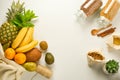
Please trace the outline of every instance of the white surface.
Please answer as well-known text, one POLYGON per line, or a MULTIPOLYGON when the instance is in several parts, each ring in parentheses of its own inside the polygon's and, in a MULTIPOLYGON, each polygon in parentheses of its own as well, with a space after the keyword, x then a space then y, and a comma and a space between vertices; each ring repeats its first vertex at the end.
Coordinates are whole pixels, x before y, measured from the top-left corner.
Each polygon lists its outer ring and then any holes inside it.
MULTIPOLYGON (((77 21, 74 14, 78 10, 80 6, 84 1, 85 0, 22 0, 20 1, 25 1, 25 5, 27 9, 33 9, 37 16, 39 16, 38 19, 35 24, 35 36, 34 38, 40 41, 42 40, 46 40, 48 42, 49 46, 49 47, 48 51, 53 53, 53 54, 55 57, 55 62, 52 68, 52 69, 54 73, 53 77, 49 80, 109 80, 107 75, 105 75, 102 71, 98 70, 88 67, 87 61, 87 57, 86 55, 88 51, 96 49, 101 49, 104 54, 106 58, 106 60, 111 59, 115 59, 119 61, 120 55, 120 51, 116 51, 112 49, 108 49, 106 44, 105 43, 105 39, 106 41, 107 37, 103 38, 99 38, 97 37, 91 36, 90 32, 92 28, 97 28, 96 23, 95 24, 97 17, 98 19, 98 14, 93 16, 82 24, 80 21, 77 21)), ((0 5, 0 24, 2 24, 5 20, 7 9, 10 5, 12 1, 13 0, 1 0, 0 5)), ((117 27, 116 31, 117 33, 120 29, 119 30, 120 22, 119 24, 120 18, 120 11, 119 13, 114 20, 113 23, 114 26, 117 27)), ((23 76, 21 80, 30 80, 31 78, 35 73, 31 73, 29 72, 24 75, 23 76)), ((32 80, 48 80, 43 77, 39 75, 38 75, 32 80)), ((44 64, 44 61, 42 57, 41 62, 41 64, 44 64)))

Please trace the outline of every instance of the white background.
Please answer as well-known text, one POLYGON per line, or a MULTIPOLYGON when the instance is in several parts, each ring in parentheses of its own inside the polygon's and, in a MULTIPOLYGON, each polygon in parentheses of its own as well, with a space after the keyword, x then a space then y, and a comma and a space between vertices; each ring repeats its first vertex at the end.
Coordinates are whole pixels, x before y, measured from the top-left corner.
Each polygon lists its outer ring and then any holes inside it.
MULTIPOLYGON (((105 42, 106 40, 110 35, 104 38, 99 38, 90 34, 91 29, 95 28, 99 28, 98 27, 96 24, 96 20, 98 19, 100 13, 96 14, 86 21, 81 23, 80 21, 77 21, 75 14, 78 9, 79 11, 80 5, 86 0, 20 0, 25 2, 25 6, 27 10, 28 9, 34 10, 34 11, 38 17, 35 23, 35 26, 34 39, 39 40, 39 41, 44 40, 48 42, 49 47, 48 52, 52 52, 55 58, 55 63, 51 67, 53 74, 52 78, 50 80, 97 80, 110 80, 107 75, 105 75, 101 70, 93 69, 95 68, 90 68, 87 63, 87 59, 86 54, 91 50, 98 49, 102 51, 104 56, 106 57, 106 60, 113 59, 120 61, 120 51, 116 51, 112 49, 108 49, 108 48, 105 42)), ((6 21, 5 15, 6 17, 7 8, 10 7, 12 0, 1 0, 0 3, 0 24, 1 24, 6 21)), ((115 18, 113 21, 113 26, 117 27, 116 32, 119 32, 120 20, 120 11, 119 13, 115 18)), ((31 78, 35 73, 35 72, 29 73, 31 72, 26 72, 22 77, 22 79, 20 80, 30 80, 31 78)), ((43 77, 38 74, 33 80, 49 80, 43 77)), ((45 65, 44 59, 44 55, 40 60, 40 64, 45 65)), ((104 2, 107 0, 103 0, 104 2)), ((118 79, 113 79, 116 80, 118 79)))

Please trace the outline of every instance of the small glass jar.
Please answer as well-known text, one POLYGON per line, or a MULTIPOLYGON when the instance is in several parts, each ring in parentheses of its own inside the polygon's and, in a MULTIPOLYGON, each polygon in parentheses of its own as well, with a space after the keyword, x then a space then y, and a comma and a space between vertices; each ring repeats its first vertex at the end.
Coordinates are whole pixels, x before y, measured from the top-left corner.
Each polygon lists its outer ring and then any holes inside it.
POLYGON ((88 17, 92 15, 99 10, 102 5, 102 1, 100 0, 86 0, 82 5, 80 8, 80 11, 79 9, 76 15, 82 19, 83 20, 84 20, 88 17))
POLYGON ((120 7, 120 4, 118 0, 108 0, 104 7, 103 8, 100 13, 100 17, 97 22, 98 22, 98 24, 102 26, 106 26, 110 24, 111 24, 111 23, 117 14, 120 7))

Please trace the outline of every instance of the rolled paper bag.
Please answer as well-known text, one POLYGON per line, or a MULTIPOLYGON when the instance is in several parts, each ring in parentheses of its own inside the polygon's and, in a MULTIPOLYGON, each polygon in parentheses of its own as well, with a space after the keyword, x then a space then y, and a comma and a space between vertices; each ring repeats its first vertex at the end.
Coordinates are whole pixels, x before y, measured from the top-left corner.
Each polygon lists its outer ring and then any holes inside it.
POLYGON ((106 41, 106 44, 111 47, 115 49, 116 50, 120 50, 120 34, 119 33, 115 33, 109 37, 106 41))
POLYGON ((98 24, 102 25, 103 26, 109 25, 112 21, 118 12, 119 8, 120 8, 120 4, 118 0, 108 0, 106 4, 103 8, 100 13, 100 18, 98 20, 98 24))
POLYGON ((114 33, 113 38, 113 44, 120 46, 120 34, 116 34, 116 36, 114 33))
POLYGON ((88 64, 90 67, 99 68, 97 69, 102 68, 103 65, 105 61, 105 58, 100 51, 89 51, 87 55, 88 64))
POLYGON ((103 72, 108 75, 109 74, 107 70, 106 69, 106 64, 104 64, 103 67, 103 72))
POLYGON ((86 19, 88 17, 92 15, 98 10, 99 10, 99 9, 102 5, 102 1, 100 0, 86 0, 80 8, 80 10, 78 10, 77 16, 81 17, 82 19, 86 19))

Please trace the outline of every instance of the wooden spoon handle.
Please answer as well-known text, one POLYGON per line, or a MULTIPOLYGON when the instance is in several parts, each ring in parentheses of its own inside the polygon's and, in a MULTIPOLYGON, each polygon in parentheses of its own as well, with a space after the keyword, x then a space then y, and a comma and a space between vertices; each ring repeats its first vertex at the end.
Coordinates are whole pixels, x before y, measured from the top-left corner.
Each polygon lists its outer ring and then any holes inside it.
POLYGON ((97 29, 93 29, 92 28, 91 33, 94 37, 95 34, 96 36, 98 32, 111 26, 113 25, 111 24, 108 25, 108 26, 97 29))
POLYGON ((116 28, 114 27, 115 28, 111 28, 101 33, 97 34, 98 37, 104 37, 114 32, 116 28))

